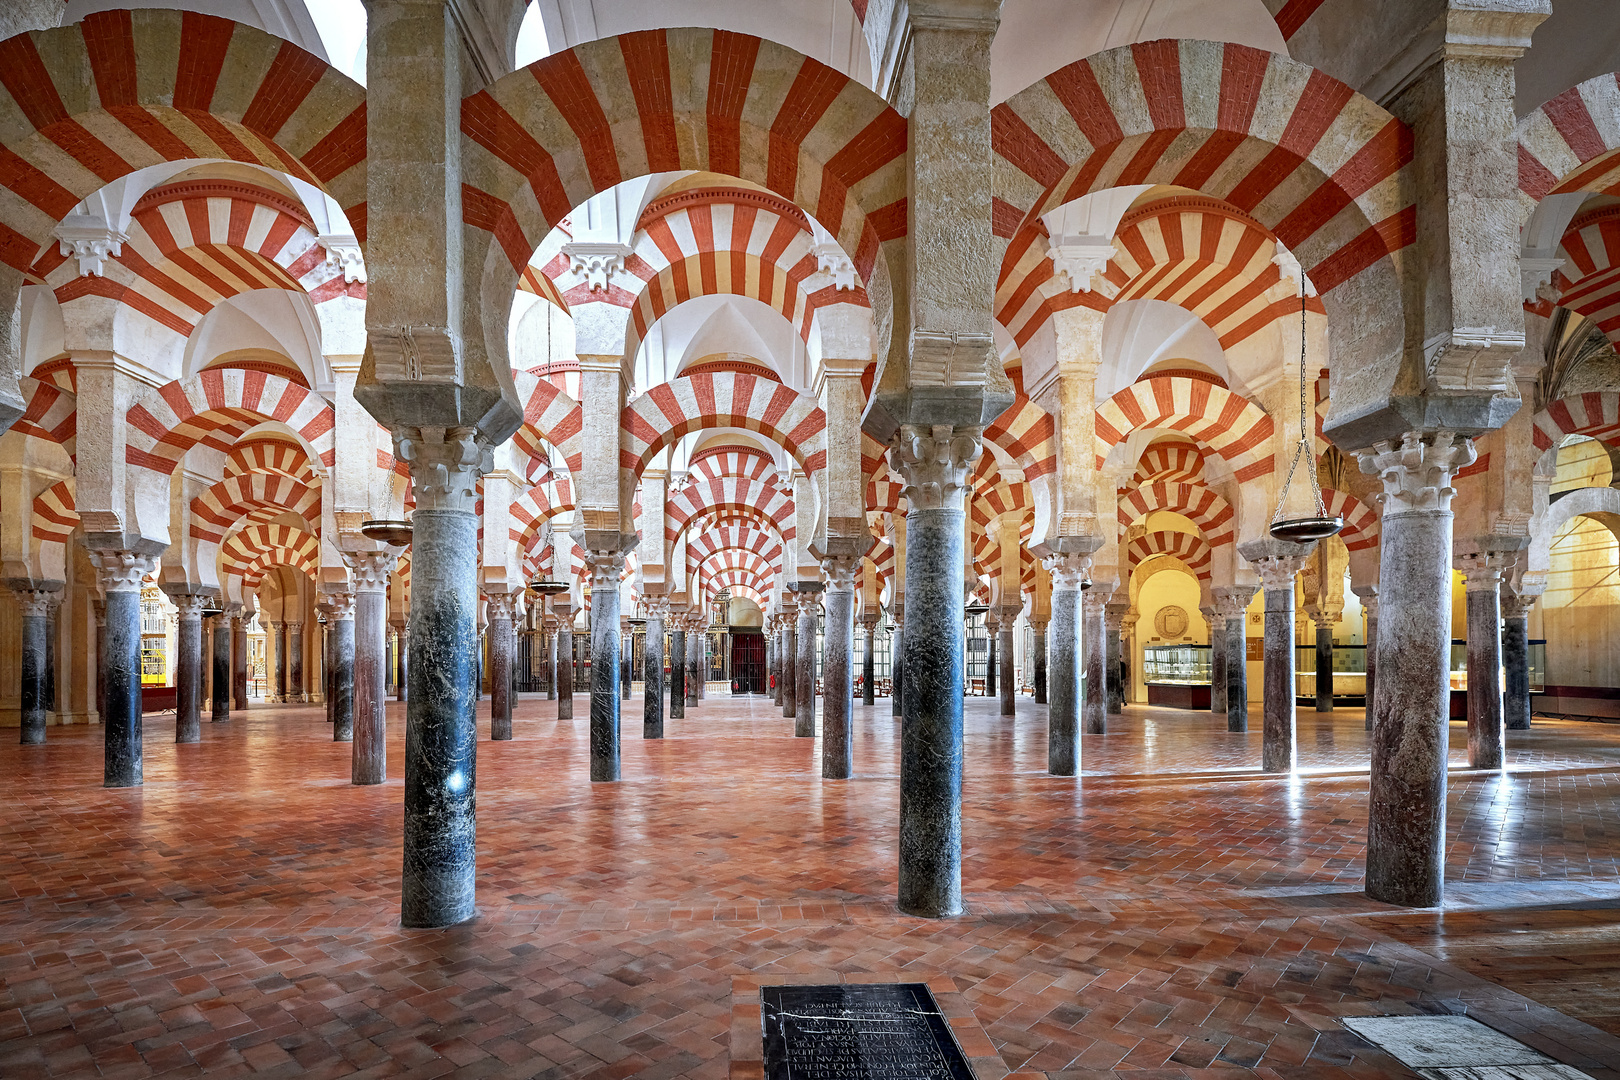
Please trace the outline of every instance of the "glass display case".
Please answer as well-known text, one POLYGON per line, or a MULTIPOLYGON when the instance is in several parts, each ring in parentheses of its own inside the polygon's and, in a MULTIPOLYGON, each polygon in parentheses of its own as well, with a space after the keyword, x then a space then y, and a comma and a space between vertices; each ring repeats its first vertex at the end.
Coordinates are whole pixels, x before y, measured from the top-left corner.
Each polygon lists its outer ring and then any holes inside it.
POLYGON ((1194 709, 1208 709, 1210 705, 1211 651, 1209 645, 1183 644, 1179 645, 1145 646, 1143 650, 1143 677, 1147 688, 1149 704, 1194 709))
POLYGON ((1530 639, 1528 643, 1528 657, 1530 692, 1535 693, 1544 693, 1546 685, 1546 639, 1530 639))
MULTIPOLYGON (((1346 698, 1364 700, 1366 691, 1366 650, 1364 645, 1336 644, 1333 649, 1332 692, 1335 699, 1346 698)), ((1295 665, 1296 693, 1299 699, 1314 702, 1317 691, 1317 655, 1315 644, 1296 645, 1295 665)))

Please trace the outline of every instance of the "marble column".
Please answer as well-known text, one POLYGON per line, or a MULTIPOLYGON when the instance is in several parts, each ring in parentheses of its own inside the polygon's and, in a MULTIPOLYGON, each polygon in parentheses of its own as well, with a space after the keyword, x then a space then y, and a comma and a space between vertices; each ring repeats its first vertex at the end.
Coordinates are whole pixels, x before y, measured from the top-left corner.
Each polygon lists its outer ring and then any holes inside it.
POLYGON ((1433 434, 1409 432, 1398 443, 1384 442, 1356 454, 1362 473, 1379 477, 1383 487, 1380 546, 1379 637, 1380 678, 1376 690, 1370 778, 1366 892, 1373 899, 1404 906, 1437 907, 1443 897, 1448 737, 1453 475, 1476 458, 1471 441, 1444 430, 1433 434))
POLYGON ((557 661, 555 680, 557 691, 557 719, 573 719, 573 697, 574 651, 572 632, 572 615, 564 614, 559 625, 555 646, 557 661))
POLYGON ((175 683, 176 689, 176 743, 200 743, 201 675, 201 612, 208 602, 207 596, 181 593, 170 597, 178 610, 175 683))
MULTIPOLYGON (((790 609, 784 616, 783 639, 783 668, 782 679, 783 685, 782 706, 784 718, 796 719, 797 697, 796 681, 797 671, 797 642, 796 609, 790 609)), ((795 736, 803 734, 796 725, 795 736)))
MULTIPOLYGON (((351 764, 351 783, 358 785, 376 785, 386 781, 386 743, 385 638, 387 630, 387 586, 397 561, 397 553, 387 548, 344 553, 354 591, 353 614, 353 661, 352 665, 354 741, 351 764)), ((440 739, 460 740, 461 713, 439 711, 433 715, 443 726, 434 729, 440 739)), ((452 631, 460 614, 450 606, 460 598, 460 584, 449 585, 441 579, 439 586, 451 590, 443 613, 452 631)), ((448 535, 457 535, 461 526, 459 510, 442 512, 448 535)), ((442 711, 446 703, 447 688, 434 681, 434 690, 442 711)), ((418 631, 413 599, 411 638, 418 631)), ((463 707, 453 696, 448 699, 453 710, 463 707)), ((464 673, 458 669, 444 673, 457 679, 464 673)))
POLYGON ((891 466, 902 478, 908 513, 904 608, 911 636, 905 661, 909 673, 902 715, 898 903, 904 913, 925 917, 949 917, 961 914, 961 793, 963 745, 965 511, 963 505, 968 473, 981 450, 981 432, 975 428, 902 426, 890 455, 891 466))
POLYGON ((1365 730, 1372 731, 1374 724, 1374 704, 1376 681, 1378 621, 1377 586, 1360 586, 1353 589, 1360 600, 1366 616, 1366 630, 1364 639, 1365 693, 1364 711, 1365 715, 1365 730))
POLYGON ((557 697, 558 647, 556 622, 554 618, 547 617, 543 640, 543 657, 542 662, 545 666, 544 675, 546 686, 546 700, 556 701, 557 697))
POLYGON ((1129 601, 1115 599, 1106 606, 1104 616, 1107 713, 1121 715, 1124 701, 1122 636, 1124 619, 1130 610, 1129 601))
MULTIPOLYGON (((402 896, 402 924, 407 927, 440 927, 462 922, 475 915, 476 845, 476 757, 478 545, 477 480, 490 467, 490 451, 471 428, 404 428, 395 432, 395 457, 409 464, 417 505, 413 516, 409 678, 406 718, 402 896)), ((363 631, 380 643, 386 611, 378 609, 367 629, 357 586, 357 643, 363 631)), ((366 675, 380 709, 382 671, 366 675)))
POLYGON ((847 779, 853 774, 853 750, 851 717, 853 708, 855 579, 859 568, 859 556, 847 557, 829 557, 822 560, 822 568, 827 577, 825 599, 826 611, 823 636, 822 778, 827 779, 847 779))
POLYGON ((215 619, 212 646, 212 699, 211 722, 221 722, 230 721, 232 678, 232 643, 234 618, 225 612, 215 619))
POLYGON ((996 697, 998 688, 1000 637, 999 630, 1000 622, 986 619, 986 662, 985 695, 989 697, 996 697))
POLYGON ((620 667, 620 579, 625 563, 624 553, 612 550, 592 550, 586 554, 592 577, 591 612, 590 767, 590 779, 594 782, 617 781, 620 776, 620 718, 621 706, 619 693, 620 667))
POLYGON ((1247 649, 1246 619, 1248 607, 1257 589, 1253 586, 1221 586, 1213 590, 1217 613, 1224 622, 1226 673, 1225 686, 1227 727, 1228 733, 1244 733, 1248 731, 1247 649))
POLYGON ((231 683, 236 709, 246 710, 248 706, 248 654, 246 629, 249 617, 238 612, 231 615, 232 657, 232 670, 231 683))
POLYGON ((287 623, 288 646, 287 685, 285 700, 302 703, 307 700, 304 679, 304 625, 302 621, 287 623))
POLYGON ((999 637, 999 654, 1002 659, 1002 665, 1000 689, 1000 715, 1006 717, 1015 716, 1017 687, 1013 622, 1014 616, 1004 614, 999 637))
POLYGON ((1032 620, 1031 625, 1034 632, 1034 655, 1028 660, 1033 666, 1033 675, 1034 704, 1048 704, 1048 688, 1047 621, 1032 620))
POLYGON ((1498 770, 1504 766, 1505 740, 1502 678, 1502 638, 1499 595, 1502 574, 1512 554, 1468 540, 1457 542, 1457 569, 1464 573, 1467 629, 1467 720, 1469 765, 1475 769, 1498 770))
POLYGON ((631 696, 632 680, 633 635, 624 631, 621 625, 619 674, 621 695, 621 700, 629 700, 631 696))
POLYGON ((1293 773, 1297 762, 1296 729, 1295 632, 1295 580, 1314 544, 1303 545, 1268 539, 1246 542, 1238 551, 1253 564, 1263 583, 1265 610, 1262 769, 1267 772, 1293 773))
POLYGON ((1337 622, 1339 613, 1321 611, 1315 633, 1315 711, 1320 712, 1331 712, 1333 708, 1333 624, 1337 622))
POLYGON ((1208 608, 1201 608, 1207 623, 1211 648, 1211 714, 1224 715, 1227 710, 1226 698, 1227 660, 1225 621, 1218 608, 1212 606, 1208 608))
POLYGON ((102 677, 104 681, 104 787, 138 787, 143 781, 141 686, 141 588, 143 579, 155 569, 157 555, 127 550, 94 550, 91 557, 98 569, 105 600, 106 622, 106 648, 102 658, 102 677))
POLYGON ((703 613, 692 615, 689 623, 686 644, 686 706, 695 708, 702 697, 707 676, 706 665, 706 636, 707 618, 703 613))
POLYGON ((20 700, 21 720, 20 745, 43 745, 46 741, 46 726, 48 706, 45 675, 47 660, 46 651, 49 593, 45 590, 16 585, 15 590, 21 622, 21 652, 20 661, 21 677, 20 700))
POLYGON ((903 717, 904 662, 902 613, 898 608, 892 616, 894 627, 891 637, 891 696, 892 714, 896 717, 903 717))
POLYGON ((820 595, 821 583, 815 583, 815 590, 805 589, 798 592, 797 658, 795 668, 796 682, 795 736, 813 738, 816 734, 816 639, 822 608, 820 595))
POLYGON ((1522 596, 1509 589, 1502 591, 1500 597, 1503 619, 1502 661, 1506 678, 1503 699, 1504 726, 1506 730, 1530 730, 1532 714, 1528 632, 1528 615, 1536 600, 1536 596, 1522 596))
POLYGON ((44 701, 49 719, 54 719, 61 710, 58 697, 57 658, 56 649, 60 633, 59 611, 64 596, 63 592, 51 591, 47 598, 45 652, 44 677, 44 701))
POLYGON ((662 739, 664 735, 664 615, 668 606, 667 601, 649 600, 647 604, 647 617, 645 625, 644 664, 644 724, 643 735, 645 739, 662 739))
POLYGON ((395 629, 395 639, 396 643, 394 656, 395 668, 394 676, 395 690, 395 700, 402 702, 407 700, 408 682, 408 648, 409 628, 407 622, 391 623, 395 629))
POLYGON ((669 648, 669 719, 682 719, 685 715, 686 682, 685 675, 686 636, 684 617, 675 614, 671 621, 669 648))
POLYGON ((1101 605, 1107 593, 1100 593, 1093 613, 1089 594, 1081 589, 1091 559, 1088 551, 1047 555, 1043 561, 1051 579, 1049 636, 1050 650, 1047 672, 1048 722, 1048 773, 1059 776, 1076 776, 1081 768, 1081 717, 1083 702, 1082 672, 1091 655, 1081 651, 1088 641, 1091 619, 1101 619, 1101 605))
POLYGON ((513 617, 518 594, 514 592, 486 594, 487 632, 490 655, 491 719, 491 741, 510 741, 513 734, 513 675, 512 671, 514 644, 513 617))
POLYGON ((266 698, 269 703, 280 703, 283 699, 286 684, 284 639, 282 634, 283 624, 279 622, 262 623, 265 634, 264 639, 266 671, 266 698))
POLYGON ((1080 598, 1084 621, 1079 644, 1084 651, 1084 701, 1081 708, 1082 730, 1088 734, 1106 734, 1108 706, 1107 606, 1114 590, 1113 584, 1097 582, 1080 598))
POLYGON ((874 614, 862 615, 861 621, 864 633, 864 648, 862 666, 862 704, 871 707, 875 702, 875 630, 878 617, 874 614))
POLYGON ((329 673, 328 698, 335 742, 353 742, 355 737, 356 689, 356 648, 355 593, 330 593, 327 597, 329 611, 327 624, 329 673))

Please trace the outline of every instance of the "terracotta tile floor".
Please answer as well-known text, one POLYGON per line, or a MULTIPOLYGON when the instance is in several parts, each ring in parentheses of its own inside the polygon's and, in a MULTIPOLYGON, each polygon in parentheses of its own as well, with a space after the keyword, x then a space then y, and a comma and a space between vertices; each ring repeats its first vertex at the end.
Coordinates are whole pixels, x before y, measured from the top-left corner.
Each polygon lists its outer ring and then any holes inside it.
MULTIPOLYGON (((479 920, 451 930, 406 932, 397 927, 403 707, 390 704, 390 783, 365 790, 349 785, 349 746, 332 743, 319 707, 256 707, 224 726, 205 723, 201 745, 174 746, 171 719, 148 718, 145 788, 101 789, 100 730, 51 728, 47 747, 0 746, 0 1078, 188 1075, 722 1078, 732 1074, 733 987, 807 978, 947 980, 1009 1071, 1052 1077, 1362 1077, 1411 1075, 1338 1024, 1341 1015, 1464 1010, 1599 1078, 1619 1078, 1620 1033, 1620 728, 1554 722, 1511 736, 1507 775, 1453 774, 1448 909, 1403 913, 1362 897, 1367 746, 1360 712, 1300 713, 1300 776, 1261 777, 1258 734, 1232 736, 1206 715, 1132 707, 1107 736, 1086 736, 1080 781, 1045 776, 1044 710, 1022 699, 1016 722, 993 716, 994 701, 969 699, 964 815, 967 917, 938 923, 894 912, 898 733, 887 703, 857 711, 856 780, 820 781, 818 749, 760 699, 709 699, 655 744, 639 739, 641 700, 626 703, 623 783, 593 786, 586 779, 586 720, 557 723, 553 703, 522 699, 513 742, 479 745, 479 920)), ((1463 761, 1462 728, 1453 725, 1453 763, 1463 761)))

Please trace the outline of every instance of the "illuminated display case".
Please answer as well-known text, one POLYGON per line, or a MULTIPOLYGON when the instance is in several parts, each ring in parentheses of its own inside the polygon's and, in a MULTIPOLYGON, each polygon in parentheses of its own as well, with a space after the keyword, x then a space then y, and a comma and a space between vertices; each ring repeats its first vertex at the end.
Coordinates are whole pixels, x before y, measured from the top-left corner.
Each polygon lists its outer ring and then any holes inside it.
MULTIPOLYGON (((1365 645, 1334 645, 1332 661, 1332 693, 1335 698, 1365 699, 1366 690, 1365 645)), ((1316 649, 1314 644, 1296 645, 1295 671, 1296 675, 1296 694, 1300 699, 1314 701, 1317 690, 1316 649)))
POLYGON ((1143 677, 1147 688, 1149 705, 1208 710, 1210 706, 1211 652, 1209 645, 1175 645, 1145 646, 1143 652, 1143 677))

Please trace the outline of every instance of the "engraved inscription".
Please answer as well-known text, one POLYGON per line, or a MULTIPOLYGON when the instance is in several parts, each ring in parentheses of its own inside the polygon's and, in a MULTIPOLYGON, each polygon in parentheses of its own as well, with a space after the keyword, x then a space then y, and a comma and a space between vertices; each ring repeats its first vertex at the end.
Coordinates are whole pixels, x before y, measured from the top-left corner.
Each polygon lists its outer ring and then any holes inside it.
POLYGON ((926 984, 888 984, 761 987, 766 1080, 973 1080, 972 1073, 926 984))

